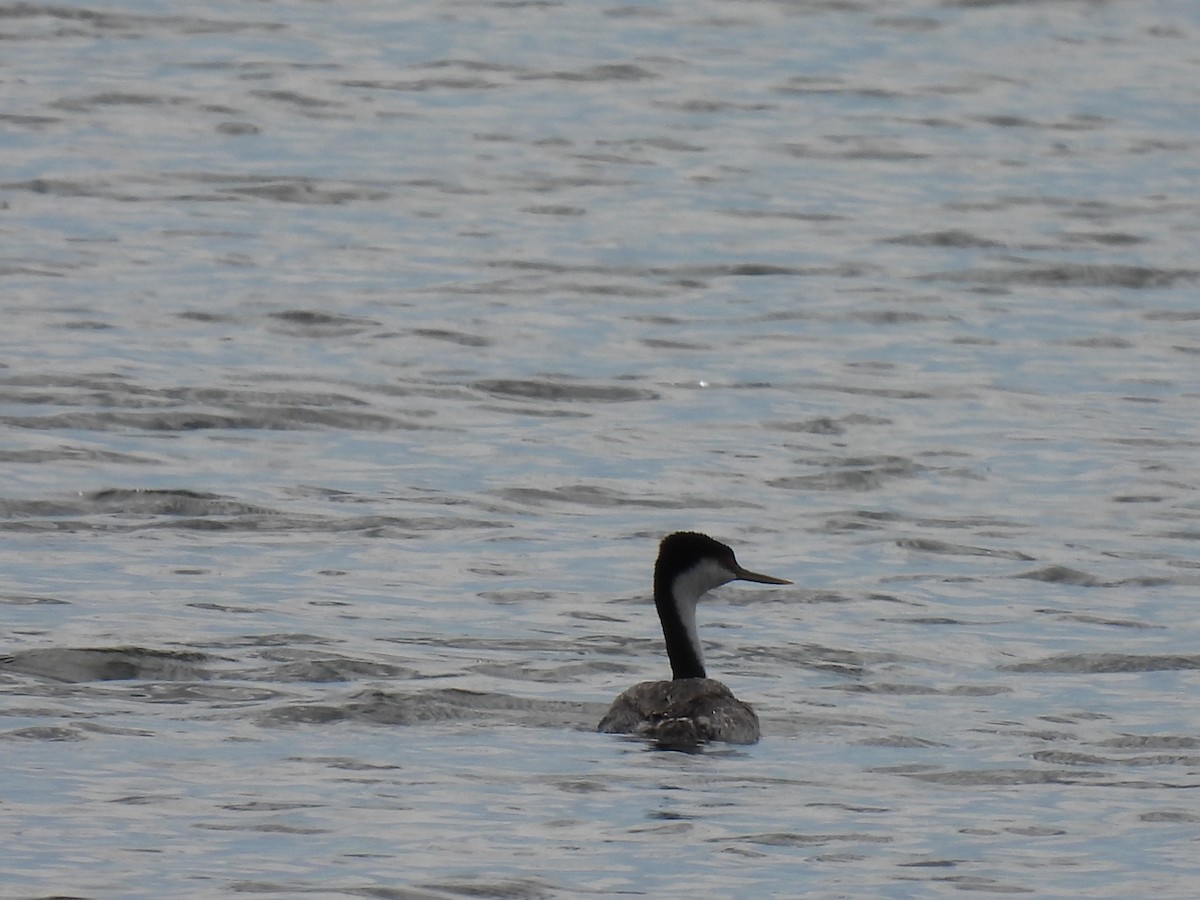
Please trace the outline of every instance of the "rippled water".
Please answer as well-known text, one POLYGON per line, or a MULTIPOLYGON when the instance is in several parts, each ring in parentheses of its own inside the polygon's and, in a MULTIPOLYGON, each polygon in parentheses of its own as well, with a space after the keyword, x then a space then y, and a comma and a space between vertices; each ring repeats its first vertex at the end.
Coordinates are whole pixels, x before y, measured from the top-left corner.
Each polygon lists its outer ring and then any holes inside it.
POLYGON ((2 719, 3 896, 673 896, 1195 896, 1200 774, 1199 478, 1199 11, 1194 3, 962 2, 233 4, 3 5, 0 303, 2 719), (657 538, 684 527, 730 540, 744 565, 796 580, 794 588, 722 588, 700 610, 710 670, 758 708, 765 739, 755 747, 667 753, 592 729, 619 690, 668 671, 648 590, 657 538))

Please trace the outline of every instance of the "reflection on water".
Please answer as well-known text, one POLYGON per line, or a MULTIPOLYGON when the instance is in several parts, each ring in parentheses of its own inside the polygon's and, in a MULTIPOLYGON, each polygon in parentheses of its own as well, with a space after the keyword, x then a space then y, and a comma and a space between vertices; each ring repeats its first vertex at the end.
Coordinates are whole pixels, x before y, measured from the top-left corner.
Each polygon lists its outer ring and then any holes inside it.
POLYGON ((1198 582, 1196 221, 1196 12, 1190 4, 573 5, 377 5, 97 9, 17 5, 1 14, 9 92, 0 218, 5 237, 0 520, 5 847, 0 873, 14 895, 575 896, 582 892, 772 896, 974 892, 1109 897, 1194 894, 1194 776, 1200 760, 1194 599, 1198 582), (677 528, 707 530, 797 582, 769 594, 724 588, 699 609, 710 667, 760 714, 763 743, 675 754, 593 730, 618 691, 668 670, 648 583, 658 537, 677 528))

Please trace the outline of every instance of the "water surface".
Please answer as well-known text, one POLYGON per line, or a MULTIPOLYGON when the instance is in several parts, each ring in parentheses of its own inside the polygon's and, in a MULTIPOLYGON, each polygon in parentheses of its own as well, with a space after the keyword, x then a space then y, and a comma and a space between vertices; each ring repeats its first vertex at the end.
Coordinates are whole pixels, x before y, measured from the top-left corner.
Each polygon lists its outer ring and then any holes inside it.
POLYGON ((4 325, 0 335, 2 690, 0 801, 8 827, 0 864, 6 896, 684 896, 1194 896, 1200 720, 1196 712, 1200 398, 1197 9, 1190 3, 913 3, 378 4, 14 5, 2 9, 5 161, 0 183, 4 325), (794 580, 795 587, 728 586, 700 608, 709 667, 760 712, 761 744, 674 754, 592 731, 611 698, 630 684, 668 671, 648 591, 656 540, 683 527, 731 541, 744 565, 794 580))

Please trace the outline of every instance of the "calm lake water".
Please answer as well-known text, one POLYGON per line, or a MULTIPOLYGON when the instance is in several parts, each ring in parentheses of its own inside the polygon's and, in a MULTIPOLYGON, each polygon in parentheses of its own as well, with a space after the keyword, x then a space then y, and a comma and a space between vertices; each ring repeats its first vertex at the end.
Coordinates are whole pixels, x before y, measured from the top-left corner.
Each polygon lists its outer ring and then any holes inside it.
POLYGON ((0 331, 0 462, 0 752, 0 895, 7 897, 884 897, 985 895, 1192 898, 1200 891, 1200 261, 1200 7, 1194 2, 1009 2, 239 3, 1 6, 0 331), (593 730, 609 701, 629 684, 668 673, 648 587, 657 539, 675 529, 701 529, 733 544, 743 565, 796 581, 795 587, 727 586, 699 614, 710 670, 758 708, 765 736, 758 746, 669 753, 593 730))

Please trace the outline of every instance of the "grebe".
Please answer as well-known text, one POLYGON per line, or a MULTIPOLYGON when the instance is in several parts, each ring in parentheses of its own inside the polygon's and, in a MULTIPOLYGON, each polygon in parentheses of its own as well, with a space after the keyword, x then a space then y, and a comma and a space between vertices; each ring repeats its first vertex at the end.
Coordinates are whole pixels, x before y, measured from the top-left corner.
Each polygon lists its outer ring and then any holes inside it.
POLYGON ((707 678, 696 623, 697 601, 708 591, 736 579, 767 584, 792 584, 787 580, 751 572, 739 566, 731 547, 696 532, 678 532, 667 536, 661 543, 654 573, 654 599, 663 630, 673 680, 638 683, 619 695, 599 724, 599 732, 639 734, 666 746, 686 746, 708 741, 751 744, 759 740, 760 730, 757 716, 749 705, 737 699, 722 682, 707 678))

